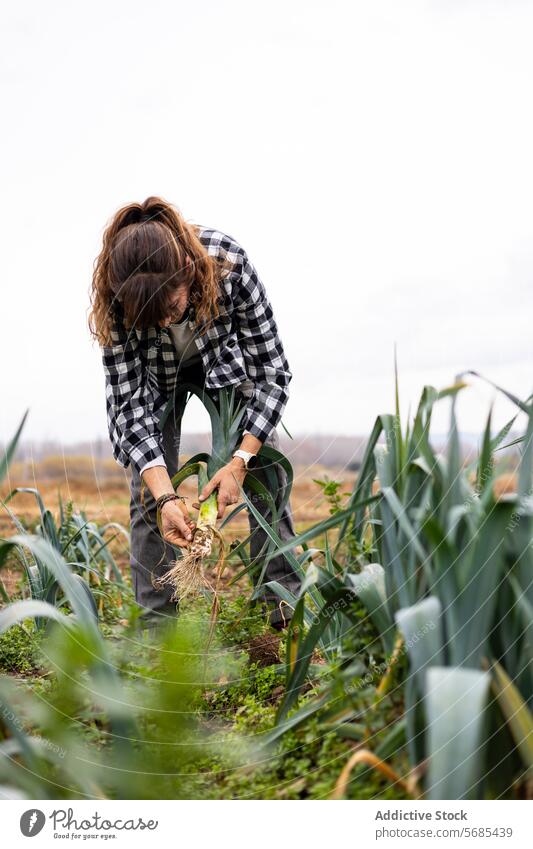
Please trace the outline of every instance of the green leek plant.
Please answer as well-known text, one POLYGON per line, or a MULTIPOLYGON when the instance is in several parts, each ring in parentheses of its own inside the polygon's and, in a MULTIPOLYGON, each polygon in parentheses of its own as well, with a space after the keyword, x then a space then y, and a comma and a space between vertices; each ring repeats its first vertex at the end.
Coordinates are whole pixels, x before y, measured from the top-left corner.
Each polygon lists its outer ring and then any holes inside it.
MULTIPOLYGON (((71 616, 65 617, 57 610, 58 623, 43 641, 42 652, 47 684, 45 694, 7 676, 0 676, 0 796, 33 799, 176 799, 201 797, 204 779, 198 772, 198 763, 210 753, 216 742, 198 722, 197 715, 201 695, 202 679, 197 648, 205 626, 182 622, 162 633, 156 643, 136 645, 131 639, 117 643, 102 641, 95 630, 83 626, 71 616), (144 657, 142 676, 131 660, 144 657)), ((23 615, 31 615, 27 607, 23 615)))
MULTIPOLYGON (((55 622, 70 632, 76 627, 90 638, 98 651, 94 652, 91 668, 94 676, 113 685, 115 680, 113 667, 106 661, 105 646, 98 627, 98 615, 90 589, 82 578, 74 573, 59 551, 41 536, 21 533, 8 539, 0 539, 0 570, 12 555, 22 552, 25 559, 28 555, 33 558, 35 572, 30 571, 36 590, 32 598, 11 602, 4 591, 3 597, 6 604, 0 611, 0 633, 31 618, 42 627, 49 622, 55 622), (37 585, 41 575, 46 575, 48 583, 43 587, 37 585), (57 608, 66 605, 70 607, 71 615, 67 615, 57 608)), ((0 485, 5 476, 24 425, 25 416, 14 437, 9 444, 0 465, 0 485)), ((117 731, 123 734, 127 729, 119 708, 114 717, 117 731)))
MULTIPOLYGON (((86 621, 88 616, 93 624, 98 620, 98 613, 94 598, 87 583, 64 559, 58 545, 53 546, 49 541, 47 531, 37 535, 26 533, 22 525, 13 514, 9 511, 20 533, 6 540, 0 540, 0 571, 11 555, 17 558, 25 568, 32 599, 10 604, 0 613, 3 622, 10 624, 28 617, 34 618, 38 629, 46 627, 47 620, 60 618, 57 608, 68 602, 76 616, 86 621)), ((9 463, 15 451, 27 415, 25 415, 17 432, 6 450, 4 459, 0 467, 0 485, 7 472, 9 463)), ((54 523, 50 512, 45 510, 41 500, 43 521, 43 525, 50 529, 54 523)), ((1 587, 3 602, 9 602, 9 597, 2 583, 1 587)))
MULTIPOLYGON (((110 543, 121 533, 129 544, 129 534, 123 527, 114 522, 99 527, 96 522, 89 521, 83 511, 75 511, 71 502, 65 505, 59 496, 59 515, 57 524, 51 510, 45 506, 40 492, 36 488, 18 487, 10 492, 2 504, 21 537, 31 538, 26 528, 8 504, 17 494, 26 493, 34 496, 39 508, 40 520, 36 528, 35 536, 46 541, 68 565, 74 580, 78 582, 96 616, 98 597, 102 608, 107 584, 113 580, 123 591, 127 585, 109 548, 110 543)), ((64 603, 64 596, 57 578, 48 568, 46 562, 21 543, 10 551, 24 570, 30 595, 33 600, 43 601, 59 607, 64 603)), ((10 598, 1 584, 0 592, 5 603, 10 598)), ((39 617, 36 622, 38 628, 44 627, 47 621, 39 617)))
POLYGON ((64 504, 60 494, 58 498, 58 522, 55 521, 52 511, 46 507, 38 489, 27 487, 17 487, 10 492, 4 502, 4 506, 20 533, 26 532, 24 526, 7 505, 17 494, 26 493, 34 496, 40 511, 40 521, 35 530, 36 534, 45 538, 69 562, 81 573, 91 574, 105 580, 114 579, 118 584, 124 585, 124 579, 109 549, 110 543, 121 534, 129 545, 130 540, 128 531, 117 523, 111 522, 101 526, 88 519, 84 511, 75 510, 72 502, 64 504), (110 538, 106 539, 106 535, 110 530, 114 532, 110 538))
MULTIPOLYGON (((47 599, 34 598, 11 602, 6 593, 5 604, 0 610, 0 634, 32 618, 52 623, 41 644, 42 665, 47 669, 46 695, 31 691, 25 682, 0 675, 0 795, 5 798, 45 799, 106 798, 195 798, 202 795, 202 776, 198 774, 198 763, 216 744, 197 721, 203 680, 197 648, 206 624, 181 623, 162 632, 155 643, 137 646, 130 640, 122 644, 102 639, 87 586, 61 553, 45 536, 22 533, 0 542, 0 568, 20 548, 57 582, 62 602, 70 608, 68 615, 47 599), (151 651, 150 662, 142 677, 130 667, 132 651, 144 657, 151 651)), ((24 423, 0 460, 0 484, 5 475, 24 423)), ((222 671, 219 660, 210 661, 210 672, 217 681, 222 671)))
MULTIPOLYGON (((509 444, 520 445, 517 492, 498 497, 494 485, 498 473, 497 452, 504 448, 516 416, 494 435, 489 414, 477 459, 471 464, 462 463, 455 412, 456 399, 465 388, 465 375, 441 392, 425 387, 412 423, 402 429, 398 399, 394 415, 379 416, 368 442, 360 473, 345 509, 284 544, 272 533, 278 555, 333 528, 338 529, 337 541, 322 552, 325 567, 308 566, 299 598, 291 599, 302 632, 296 641, 289 631, 287 647, 288 665, 286 693, 271 740, 320 710, 328 714, 328 692, 335 692, 339 716, 343 716, 337 689, 326 682, 313 703, 294 711, 316 648, 340 662, 336 675, 341 677, 351 662, 343 656, 343 646, 356 622, 350 623, 350 607, 330 601, 349 593, 364 604, 391 661, 376 694, 383 699, 395 682, 397 656, 407 654, 407 676, 396 681, 405 693, 405 717, 396 742, 406 745, 416 792, 431 798, 469 798, 509 788, 520 771, 520 762, 505 741, 501 724, 509 720, 509 708, 500 686, 491 702, 488 689, 500 668, 508 677, 522 702, 520 730, 508 723, 528 777, 532 766, 524 737, 532 731, 529 708, 533 700, 533 561, 533 405, 499 388, 527 419, 525 435, 509 444), (445 454, 437 454, 429 439, 433 406, 445 399, 451 403, 450 427, 445 454), (355 550, 367 551, 367 557, 350 558, 354 539, 360 543, 355 550), (498 735, 499 747, 488 745, 489 735, 498 735), (466 763, 457 763, 458 742, 466 763)), ((283 589, 273 586, 282 598, 283 589)))
MULTIPOLYGON (((67 627, 71 627, 74 622, 99 638, 98 615, 94 599, 87 583, 76 573, 62 555, 60 548, 51 544, 46 534, 34 535, 26 532, 18 522, 20 533, 7 539, 0 539, 0 571, 12 555, 21 555, 23 563, 27 565, 27 572, 32 593, 32 598, 11 602, 3 587, 3 601, 7 603, 0 611, 0 631, 4 631, 15 624, 30 618, 42 621, 49 619, 59 622, 67 627), (73 616, 67 616, 57 608, 69 604, 73 616), (28 554, 33 560, 34 566, 29 563, 28 554)), ((0 485, 6 475, 9 463, 13 456, 26 418, 26 413, 13 439, 6 449, 4 458, 0 463, 0 485)), ((45 521, 51 521, 51 515, 45 521)))

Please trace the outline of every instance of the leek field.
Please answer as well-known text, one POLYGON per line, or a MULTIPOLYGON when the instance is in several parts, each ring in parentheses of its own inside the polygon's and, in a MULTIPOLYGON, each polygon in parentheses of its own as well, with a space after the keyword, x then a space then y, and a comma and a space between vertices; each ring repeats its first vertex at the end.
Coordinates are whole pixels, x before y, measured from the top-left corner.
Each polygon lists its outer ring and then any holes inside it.
MULTIPOLYGON (((455 411, 478 374, 457 376, 444 390, 426 386, 412 415, 401 417, 398 390, 391 412, 377 416, 358 473, 300 478, 285 455, 262 448, 263 463, 285 466, 298 536, 285 544, 277 536, 277 508, 272 501, 269 523, 257 512, 252 495, 269 498, 251 478, 245 481, 241 503, 216 528, 203 565, 207 579, 184 599, 176 622, 160 632, 141 631, 129 581, 127 492, 123 489, 99 493, 105 501, 105 522, 77 485, 59 494, 29 486, 18 475, 15 454, 25 421, 0 459, 0 796, 4 798, 399 799, 531 799, 533 795, 533 398, 521 399, 496 386, 514 412, 502 429, 482 421, 475 456, 463 455, 455 411), (257 598, 266 576, 249 560, 245 510, 251 510, 269 533, 265 558, 284 551, 302 580, 297 597, 271 582, 282 609, 292 611, 291 626, 280 634, 268 626, 268 613, 257 598), (430 434, 434 406, 447 405, 450 426, 442 450, 437 451, 430 434)), ((192 491, 190 477, 211 475, 233 446, 239 414, 228 394, 219 411, 211 409, 212 449, 185 461, 174 484, 192 491)))

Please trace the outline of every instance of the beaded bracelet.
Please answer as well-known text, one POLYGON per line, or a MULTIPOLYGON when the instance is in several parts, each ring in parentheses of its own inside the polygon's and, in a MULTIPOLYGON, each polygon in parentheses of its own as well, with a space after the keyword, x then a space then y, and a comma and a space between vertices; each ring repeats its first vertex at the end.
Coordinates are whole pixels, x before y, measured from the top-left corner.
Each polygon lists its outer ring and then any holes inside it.
POLYGON ((175 493, 167 493, 160 496, 156 501, 156 509, 161 510, 165 503, 172 500, 178 500, 185 501, 185 497, 179 495, 175 493))

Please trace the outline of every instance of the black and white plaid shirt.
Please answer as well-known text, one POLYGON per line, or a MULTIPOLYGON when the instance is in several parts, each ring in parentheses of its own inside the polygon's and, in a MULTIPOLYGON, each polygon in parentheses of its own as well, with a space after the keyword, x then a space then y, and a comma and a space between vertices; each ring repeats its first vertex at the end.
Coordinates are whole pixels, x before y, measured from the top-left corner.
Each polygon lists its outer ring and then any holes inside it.
MULTIPOLYGON (((263 442, 280 421, 288 398, 288 385, 292 376, 278 333, 273 311, 262 282, 242 246, 232 237, 220 231, 201 227, 200 239, 210 254, 226 256, 234 268, 223 278, 223 301, 220 314, 203 334, 196 333, 196 344, 200 352, 206 377, 205 388, 215 389, 237 384, 247 399, 247 407, 242 427, 263 442)), ((131 464, 140 472, 149 463, 163 458, 159 418, 175 388, 179 359, 168 330, 155 327, 144 330, 126 330, 118 316, 112 330, 112 345, 101 347, 105 376, 108 425, 114 458, 125 468, 131 464)))

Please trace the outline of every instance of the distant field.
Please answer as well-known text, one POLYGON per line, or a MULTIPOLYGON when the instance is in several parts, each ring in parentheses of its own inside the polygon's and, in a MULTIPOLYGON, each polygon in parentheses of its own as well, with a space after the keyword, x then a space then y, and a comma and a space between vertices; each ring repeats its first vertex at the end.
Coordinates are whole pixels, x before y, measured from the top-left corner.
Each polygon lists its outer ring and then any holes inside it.
MULTIPOLYGON (((117 522, 129 529, 129 474, 112 460, 94 460, 87 456, 56 456, 45 457, 37 462, 26 461, 13 463, 0 493, 0 498, 4 498, 14 487, 30 487, 38 489, 47 508, 57 515, 59 492, 64 503, 72 499, 76 508, 85 511, 89 519, 101 524, 117 522)), ((301 531, 329 514, 329 506, 314 478, 339 480, 343 482, 342 492, 350 490, 355 480, 355 473, 315 466, 296 466, 294 470, 295 477, 291 499, 291 506, 297 531, 301 531)), ((35 497, 30 494, 18 494, 8 505, 29 527, 39 520, 39 510, 35 497)), ((227 541, 244 536, 247 528, 246 512, 242 512, 223 532, 227 541)), ((123 539, 117 538, 111 547, 120 566, 127 569, 129 553, 123 539)), ((5 537, 17 532, 5 509, 0 508, 0 536, 5 537)), ((192 502, 197 494, 195 481, 185 482, 180 490, 192 502)))

